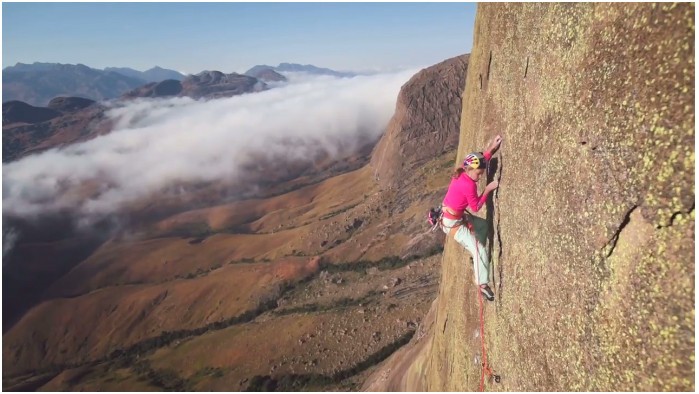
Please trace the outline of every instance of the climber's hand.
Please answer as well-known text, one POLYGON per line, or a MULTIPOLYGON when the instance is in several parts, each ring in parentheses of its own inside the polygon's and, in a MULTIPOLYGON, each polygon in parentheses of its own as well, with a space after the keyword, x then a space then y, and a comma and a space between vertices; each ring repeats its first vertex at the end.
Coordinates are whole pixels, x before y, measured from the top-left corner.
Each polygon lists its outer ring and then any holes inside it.
POLYGON ((502 139, 501 135, 496 135, 488 150, 492 156, 499 148, 502 141, 502 139))
POLYGON ((487 192, 490 192, 498 188, 499 184, 499 182, 497 181, 493 181, 487 185, 486 188, 487 192))
POLYGON ((495 147, 499 147, 502 141, 502 139, 501 135, 497 135, 494 139, 493 144, 495 147))

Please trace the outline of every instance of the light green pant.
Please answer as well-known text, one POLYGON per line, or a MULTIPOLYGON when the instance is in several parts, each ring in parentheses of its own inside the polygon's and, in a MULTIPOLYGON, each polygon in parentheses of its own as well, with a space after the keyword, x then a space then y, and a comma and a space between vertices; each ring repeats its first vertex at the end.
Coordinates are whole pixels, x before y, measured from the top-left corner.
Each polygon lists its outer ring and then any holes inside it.
MULTIPOLYGON (((484 245, 487 237, 488 224, 485 220, 472 215, 471 220, 475 233, 471 231, 464 225, 459 226, 454 236, 455 240, 473 255, 474 273, 477 284, 487 284, 489 275, 489 259, 487 251, 484 245)), ((461 223, 461 220, 442 218, 441 227, 444 232, 448 235, 452 227, 461 223)))

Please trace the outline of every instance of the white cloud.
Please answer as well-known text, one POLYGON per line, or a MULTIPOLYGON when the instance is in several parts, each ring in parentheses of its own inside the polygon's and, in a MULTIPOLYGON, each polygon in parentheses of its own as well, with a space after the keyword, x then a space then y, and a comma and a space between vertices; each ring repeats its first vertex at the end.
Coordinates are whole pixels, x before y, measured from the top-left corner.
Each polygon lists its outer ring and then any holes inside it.
POLYGON ((321 149, 337 157, 350 153, 361 136, 376 138, 382 133, 394 111, 399 88, 418 70, 411 70, 398 73, 339 79, 328 77, 294 79, 287 85, 263 92, 209 101, 197 101, 187 98, 159 99, 142 99, 116 105, 107 114, 117 121, 115 130, 111 133, 86 142, 52 150, 3 165, 3 212, 15 216, 29 216, 66 209, 74 210, 83 215, 106 215, 116 211, 128 202, 157 193, 164 188, 183 183, 220 180, 230 181, 240 174, 240 164, 248 160, 251 152, 264 153, 268 159, 284 164, 286 158, 301 159, 312 157, 321 149))
MULTIPOLYGON (((3 228, 2 245, 2 257, 4 258, 7 254, 14 246, 19 236, 19 231, 12 227, 6 226, 3 228)), ((6 260, 3 260, 3 265, 4 265, 6 260)))

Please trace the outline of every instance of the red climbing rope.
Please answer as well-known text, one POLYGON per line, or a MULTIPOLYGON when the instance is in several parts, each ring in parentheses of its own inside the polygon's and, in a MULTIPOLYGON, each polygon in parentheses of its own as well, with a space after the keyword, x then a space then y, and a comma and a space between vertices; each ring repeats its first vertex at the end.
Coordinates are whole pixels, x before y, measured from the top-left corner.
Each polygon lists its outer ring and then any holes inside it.
MULTIPOLYGON (((482 346, 482 368, 479 389, 480 392, 484 391, 484 386, 485 376, 487 375, 489 379, 493 377, 493 371, 490 367, 487 360, 487 354, 485 341, 484 318, 483 295, 480 288, 480 283, 478 283, 477 289, 479 300, 480 335, 482 346)), ((480 279, 479 272, 479 267, 480 265, 478 247, 478 241, 475 230, 474 231, 472 224, 466 227, 468 227, 473 233, 475 244, 476 254, 475 258, 476 278, 480 279)))

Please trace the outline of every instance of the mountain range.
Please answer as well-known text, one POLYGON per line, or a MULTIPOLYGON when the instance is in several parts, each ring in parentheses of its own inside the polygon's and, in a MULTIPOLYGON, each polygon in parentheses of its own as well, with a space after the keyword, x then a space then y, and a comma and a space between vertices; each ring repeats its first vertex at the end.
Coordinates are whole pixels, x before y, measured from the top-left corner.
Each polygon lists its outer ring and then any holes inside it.
POLYGON ((14 100, 22 101, 32 105, 41 106, 47 105, 50 100, 58 96, 78 96, 95 100, 102 100, 116 97, 124 92, 145 84, 145 80, 124 75, 116 72, 94 69, 82 64, 78 65, 37 63, 30 65, 20 63, 16 66, 5 68, 2 73, 3 84, 2 89, 2 96, 3 102, 14 100))
MULTIPOLYGON (((97 101, 116 98, 125 95, 133 97, 135 90, 148 91, 145 95, 151 97, 160 96, 148 90, 164 81, 168 81, 166 91, 170 95, 179 93, 177 81, 185 83, 188 77, 177 71, 156 66, 146 71, 140 71, 126 67, 107 67, 103 70, 97 69, 81 64, 74 65, 68 64, 36 62, 32 64, 19 63, 3 69, 2 74, 3 83, 2 96, 3 103, 16 100, 35 106, 44 107, 54 98, 60 96, 81 97, 97 101)), ((281 63, 277 66, 257 65, 248 70, 244 75, 234 73, 226 75, 237 75, 238 80, 242 81, 244 76, 252 77, 263 82, 272 82, 287 81, 281 73, 287 72, 303 72, 316 75, 328 75, 338 77, 351 77, 357 75, 349 72, 342 72, 314 66, 289 63, 281 63)), ((196 74, 190 75, 190 79, 202 75, 224 74, 218 71, 206 71, 196 74)))

